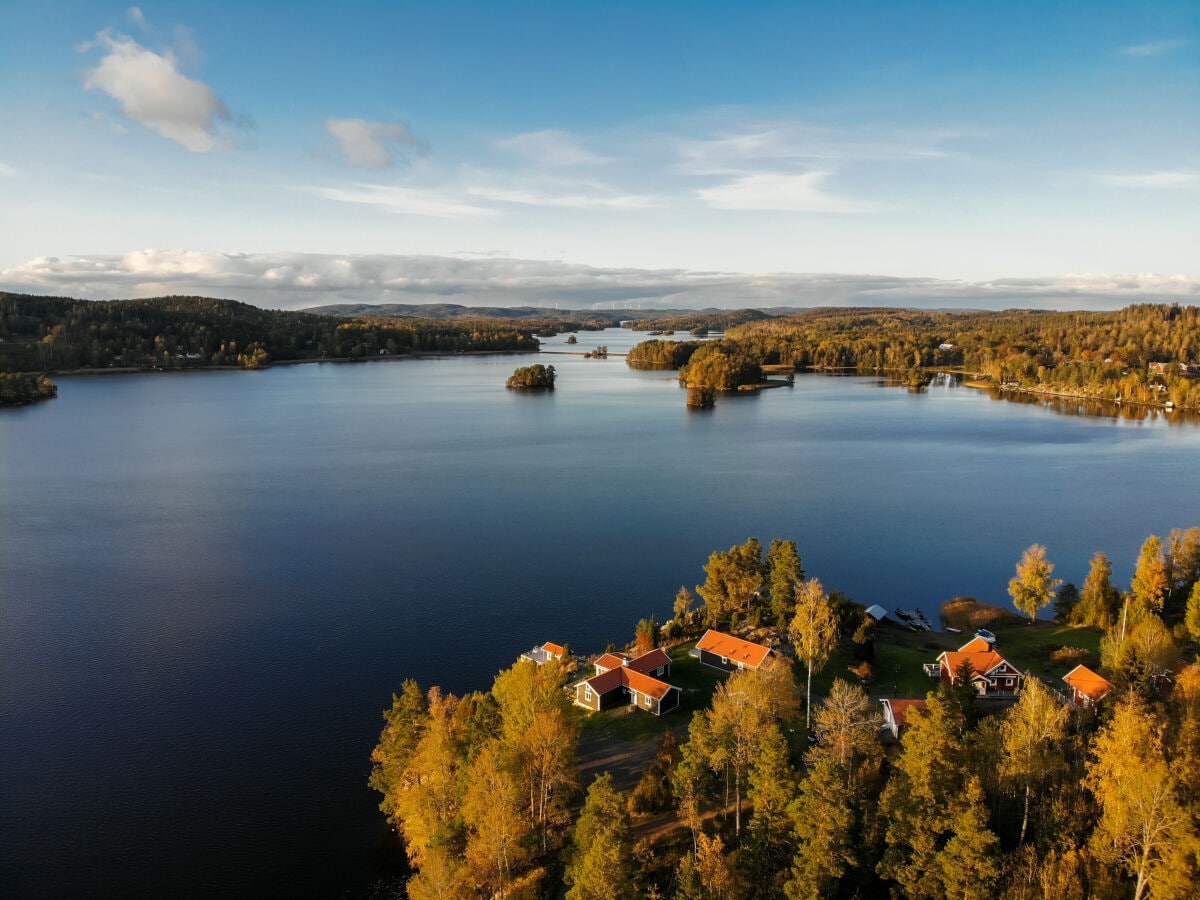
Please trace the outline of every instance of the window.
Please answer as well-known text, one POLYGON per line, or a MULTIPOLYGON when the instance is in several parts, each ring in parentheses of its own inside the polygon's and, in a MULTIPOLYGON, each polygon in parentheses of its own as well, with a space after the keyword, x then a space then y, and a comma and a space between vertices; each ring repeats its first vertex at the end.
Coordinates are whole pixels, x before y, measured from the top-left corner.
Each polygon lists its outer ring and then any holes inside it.
POLYGON ((584 701, 589 704, 593 702, 593 693, 590 686, 585 686, 584 697, 584 701))
POLYGON ((724 665, 728 665, 729 661, 727 657, 721 657, 721 664, 724 665))

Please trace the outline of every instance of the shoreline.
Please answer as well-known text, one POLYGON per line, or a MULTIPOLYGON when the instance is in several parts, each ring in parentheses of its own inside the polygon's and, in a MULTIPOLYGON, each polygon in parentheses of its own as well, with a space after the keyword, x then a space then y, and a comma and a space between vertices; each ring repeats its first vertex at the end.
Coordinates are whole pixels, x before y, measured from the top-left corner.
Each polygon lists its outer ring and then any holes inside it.
POLYGON ((1177 411, 1191 413, 1200 412, 1200 407, 1169 406, 1159 403, 1092 396, 1084 394, 1066 393, 1053 390, 1021 387, 1005 387, 989 381, 971 381, 963 380, 958 385, 1001 394, 1020 394, 1035 397, 1043 397, 1080 402, 1094 402, 1111 404, 1118 407, 1136 407, 1168 413, 1177 411))
POLYGON ((456 352, 424 352, 405 354, 392 354, 374 357, 352 358, 347 357, 279 360, 273 360, 263 365, 252 368, 235 365, 216 365, 173 367, 121 367, 83 368, 68 370, 48 370, 40 374, 61 378, 83 375, 149 375, 178 374, 215 371, 264 371, 271 368, 310 364, 355 364, 377 362, 395 362, 463 356, 513 355, 529 355, 541 352, 536 350, 477 350, 456 352))

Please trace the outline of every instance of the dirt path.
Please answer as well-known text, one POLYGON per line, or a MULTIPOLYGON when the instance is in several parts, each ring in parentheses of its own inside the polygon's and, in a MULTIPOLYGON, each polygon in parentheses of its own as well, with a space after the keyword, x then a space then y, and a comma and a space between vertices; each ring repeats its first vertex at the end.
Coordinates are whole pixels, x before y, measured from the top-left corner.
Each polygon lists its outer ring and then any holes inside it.
MULTIPOLYGON (((654 736, 633 740, 617 737, 602 729, 585 729, 581 735, 578 752, 576 768, 580 789, 585 792, 587 788, 598 775, 608 772, 612 774, 615 787, 622 792, 631 791, 657 752, 661 736, 654 736)), ((686 737, 686 722, 671 727, 680 740, 686 737)))

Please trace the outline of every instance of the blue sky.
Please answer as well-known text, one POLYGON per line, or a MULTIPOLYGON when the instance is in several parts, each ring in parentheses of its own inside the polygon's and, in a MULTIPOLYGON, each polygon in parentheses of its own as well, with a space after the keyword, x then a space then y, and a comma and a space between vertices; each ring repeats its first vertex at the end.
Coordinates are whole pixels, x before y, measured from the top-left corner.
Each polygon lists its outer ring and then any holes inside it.
POLYGON ((740 3, 344 3, 8 3, 0 25, 0 287, 101 297, 192 291, 291 307, 327 302, 530 302, 758 305, 837 303, 1102 306, 1153 298, 1197 302, 1200 280, 1200 5, 1192 3, 740 3))

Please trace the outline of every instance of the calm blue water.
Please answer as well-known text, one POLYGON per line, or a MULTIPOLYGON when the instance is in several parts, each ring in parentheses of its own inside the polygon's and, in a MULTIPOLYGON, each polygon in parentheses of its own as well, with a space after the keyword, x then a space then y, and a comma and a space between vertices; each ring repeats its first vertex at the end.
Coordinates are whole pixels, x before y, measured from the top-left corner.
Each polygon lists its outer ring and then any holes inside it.
MULTIPOLYGON (((622 361, 542 356, 561 372, 554 394, 506 392, 503 379, 531 357, 462 357, 181 375, 61 378, 57 401, 0 415, 0 888, 0 893, 23 896, 339 896, 369 882, 383 826, 366 780, 381 713, 405 677, 457 691, 484 687, 526 647, 552 638, 586 651, 629 639, 643 614, 668 619, 677 587, 698 584, 709 552, 754 537, 796 539, 808 573, 864 603, 936 609, 956 593, 1001 603, 1020 552, 1033 541, 1046 544, 1061 576, 1081 583, 1094 550, 1108 552, 1125 582, 1144 536, 1200 523, 1200 427, 1063 415, 952 386, 917 395, 865 378, 800 377, 794 388, 720 400, 712 413, 689 413, 671 373, 631 371, 622 361)), ((580 335, 580 346, 628 347, 636 335, 580 335)))

